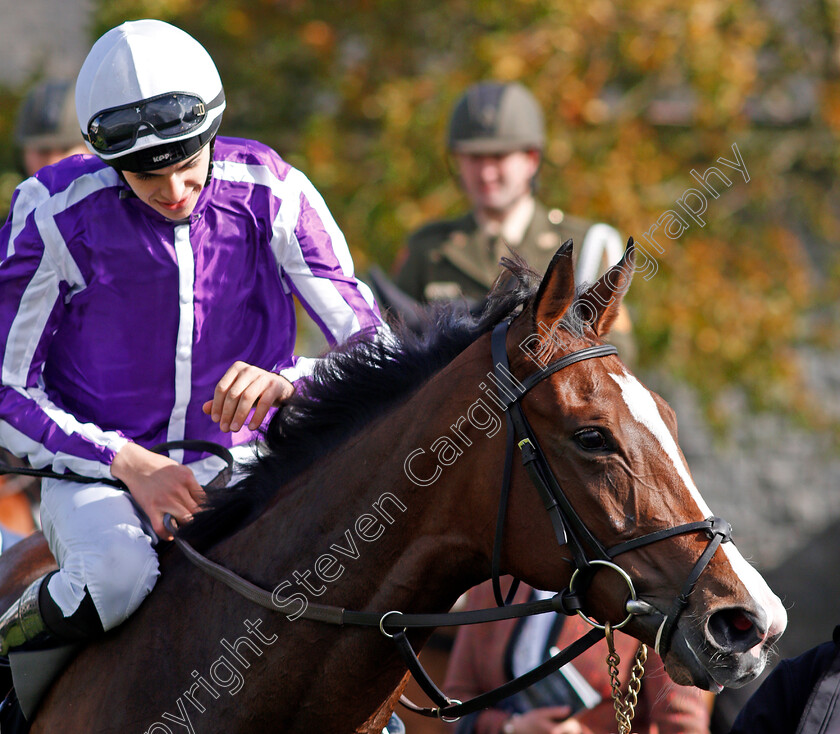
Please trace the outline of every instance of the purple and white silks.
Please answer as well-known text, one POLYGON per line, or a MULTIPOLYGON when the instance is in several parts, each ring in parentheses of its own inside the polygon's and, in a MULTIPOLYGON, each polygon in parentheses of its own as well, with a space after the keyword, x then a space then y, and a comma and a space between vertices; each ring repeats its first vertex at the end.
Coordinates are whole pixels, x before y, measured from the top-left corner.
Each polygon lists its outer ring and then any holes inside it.
MULTIPOLYGON (((129 439, 149 448, 160 442, 186 438, 212 440, 227 446, 245 443, 254 435, 246 429, 225 435, 200 409, 227 368, 238 359, 295 379, 311 371, 312 361, 294 358, 295 329, 294 293, 333 346, 359 330, 374 331, 384 328, 370 289, 355 279, 352 260, 344 237, 312 183, 269 148, 255 141, 217 138, 211 183, 202 192, 188 223, 173 223, 133 196, 114 170, 92 156, 76 156, 44 169, 16 190, 9 219, 0 231, 0 335, 3 362, 0 386, 0 444, 37 466, 107 478, 114 455, 129 439)), ((196 458, 172 453, 174 459, 188 461, 196 458)))

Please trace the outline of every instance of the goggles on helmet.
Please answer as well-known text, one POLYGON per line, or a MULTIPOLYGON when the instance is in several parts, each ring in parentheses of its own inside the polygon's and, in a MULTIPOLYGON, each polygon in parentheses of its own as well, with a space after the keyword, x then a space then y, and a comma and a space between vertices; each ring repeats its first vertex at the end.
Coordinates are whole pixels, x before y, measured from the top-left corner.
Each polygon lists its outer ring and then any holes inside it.
POLYGON ((223 104, 224 96, 223 92, 207 106, 199 95, 184 93, 166 93, 149 99, 99 112, 89 121, 85 138, 98 153, 111 154, 129 150, 135 143, 138 137, 154 134, 162 140, 181 136, 201 126, 207 116, 208 110, 223 104))

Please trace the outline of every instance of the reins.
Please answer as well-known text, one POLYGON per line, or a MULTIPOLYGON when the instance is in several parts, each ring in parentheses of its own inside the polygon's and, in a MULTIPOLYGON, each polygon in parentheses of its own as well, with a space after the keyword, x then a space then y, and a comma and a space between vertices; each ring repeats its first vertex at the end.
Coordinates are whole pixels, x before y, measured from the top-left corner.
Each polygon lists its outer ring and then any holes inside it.
MULTIPOLYGON (((524 689, 562 667, 604 637, 603 629, 593 629, 583 637, 540 666, 496 689, 464 702, 451 699, 441 692, 422 666, 406 634, 409 629, 423 629, 477 624, 518 618, 551 612, 573 614, 579 609, 579 603, 570 595, 562 592, 549 599, 521 603, 498 608, 446 613, 408 614, 396 610, 383 613, 348 610, 341 607, 311 603, 299 614, 298 618, 340 626, 352 626, 376 628, 387 638, 393 639, 401 656, 418 684, 437 706, 433 708, 422 708, 402 697, 401 703, 411 710, 423 715, 454 720, 492 705, 505 698, 524 689)), ((175 542, 187 558, 200 569, 247 599, 273 612, 293 601, 272 593, 255 585, 228 569, 208 559, 175 534, 176 528, 170 515, 165 515, 164 525, 174 536, 175 542)))
MULTIPOLYGON (((577 513, 556 478, 522 409, 521 400, 532 388, 552 374, 578 362, 618 354, 613 345, 590 346, 559 358, 521 382, 510 373, 505 341, 510 322, 502 321, 494 328, 491 339, 492 358, 500 403, 505 406, 507 431, 504 468, 491 565, 492 581, 498 608, 434 614, 408 614, 395 610, 383 612, 356 611, 334 606, 309 603, 297 617, 333 625, 378 628, 382 635, 393 640, 401 657, 422 690, 436 705, 432 708, 419 707, 403 697, 400 702, 414 712, 451 721, 493 705, 553 673, 615 630, 624 626, 636 615, 663 615, 656 637, 656 650, 664 659, 680 617, 687 607, 689 595, 720 544, 730 540, 730 524, 716 517, 655 531, 605 549, 577 513), (409 629, 458 626, 517 618, 551 612, 578 615, 594 629, 534 669, 505 684, 465 702, 448 698, 434 683, 423 668, 406 634, 409 629), (567 588, 550 599, 511 605, 517 582, 503 600, 499 582, 502 545, 515 449, 519 448, 523 465, 548 513, 558 544, 570 546, 575 568, 567 588), (674 536, 701 531, 706 533, 710 541, 692 569, 666 615, 637 597, 631 577, 612 560, 621 554, 674 536), (621 623, 600 625, 584 614, 581 598, 598 567, 606 567, 620 575, 628 587, 627 616, 621 623)), ((166 515, 163 522, 189 561, 248 600, 274 612, 294 601, 267 591, 202 555, 177 535, 173 517, 166 515)), ((185 441, 159 445, 153 451, 181 448, 212 453, 226 460, 224 474, 232 471, 233 461, 227 449, 205 441, 185 441)), ((14 473, 87 482, 104 482, 125 488, 121 482, 46 471, 14 468, 0 464, 0 474, 14 473)), ((616 697, 616 712, 627 714, 627 732, 635 701, 620 703, 616 697)), ((611 667, 611 680, 617 689, 617 673, 611 667)), ((642 675, 634 667, 634 681, 642 675)))
MULTIPOLYGON (((155 453, 163 453, 177 449, 212 454, 223 460, 226 466, 208 483, 208 487, 222 486, 228 482, 233 469, 234 461, 230 451, 225 447, 210 441, 200 440, 180 440, 161 443, 149 449, 155 453)), ((58 479, 88 484, 93 483, 100 483, 126 490, 126 486, 122 481, 105 477, 92 477, 78 474, 74 472, 61 473, 43 469, 36 469, 29 467, 15 467, 0 461, 0 476, 13 474, 32 477, 58 479)))
MULTIPOLYGON (((401 703, 419 714, 453 720, 492 705, 554 672, 604 637, 606 626, 598 624, 585 615, 577 583, 584 592, 598 566, 607 567, 619 574, 628 586, 627 617, 610 629, 623 628, 635 615, 662 614, 637 597, 632 580, 612 559, 618 555, 654 542, 685 533, 704 531, 710 536, 710 543, 695 565, 668 614, 664 616, 657 635, 657 650, 664 658, 678 620, 688 603, 688 596, 720 543, 729 539, 729 525, 716 517, 653 532, 605 549, 577 513, 554 475, 522 408, 521 399, 535 386, 554 373, 578 362, 617 354, 615 347, 608 345, 588 347, 561 357, 521 382, 510 373, 505 340, 510 323, 504 320, 495 327, 491 337, 491 346, 498 396, 506 411, 507 433, 504 468, 492 562, 492 577, 498 608, 437 614, 405 614, 399 611, 377 612, 354 611, 329 605, 309 604, 297 617, 340 626, 347 625, 376 628, 387 637, 393 639, 404 662, 420 687, 436 705, 432 709, 417 706, 403 697, 401 703), (547 613, 579 614, 593 629, 567 648, 524 675, 466 702, 450 699, 434 683, 423 668, 406 634, 409 629, 467 625, 547 613), (499 577, 502 542, 515 446, 520 449, 522 462, 548 513, 558 544, 571 546, 575 569, 567 589, 548 600, 510 605, 516 584, 504 601, 501 596, 499 577)), ((176 535, 175 541, 191 562, 244 597, 272 611, 291 603, 290 599, 278 597, 204 557, 176 535)))
MULTIPOLYGON (((557 359, 521 382, 510 373, 505 341, 510 322, 504 320, 495 327, 490 340, 499 401, 505 406, 507 423, 505 461, 492 562, 492 577, 498 608, 436 614, 405 614, 399 611, 367 612, 310 603, 296 617, 334 625, 376 628, 393 641, 409 671, 435 706, 423 708, 402 697, 400 703, 416 713, 449 721, 486 708, 548 676, 603 638, 606 632, 624 627, 635 615, 663 614, 646 602, 638 599, 630 576, 612 561, 617 555, 674 536, 703 530, 709 537, 709 543, 691 571, 669 612, 665 615, 657 633, 656 650, 663 658, 667 653, 676 624, 688 604, 689 595, 720 544, 730 539, 730 525, 717 517, 656 531, 605 549, 580 518, 555 477, 522 408, 521 400, 532 388, 552 374, 580 361, 618 354, 613 345, 587 347, 557 359), (503 685, 464 702, 447 697, 428 676, 407 637, 408 629, 467 625, 546 613, 578 614, 593 629, 541 665, 503 685), (559 545, 569 544, 575 568, 567 589, 546 600, 510 605, 515 589, 502 601, 499 576, 503 532, 513 464, 514 445, 520 449, 522 462, 547 511, 559 545), (628 586, 627 617, 617 625, 600 625, 585 615, 576 582, 584 592, 598 566, 609 568, 621 576, 628 586)), ((163 521, 175 537, 176 544, 193 564, 246 598, 273 612, 293 601, 259 587, 200 554, 176 534, 170 516, 163 521)))

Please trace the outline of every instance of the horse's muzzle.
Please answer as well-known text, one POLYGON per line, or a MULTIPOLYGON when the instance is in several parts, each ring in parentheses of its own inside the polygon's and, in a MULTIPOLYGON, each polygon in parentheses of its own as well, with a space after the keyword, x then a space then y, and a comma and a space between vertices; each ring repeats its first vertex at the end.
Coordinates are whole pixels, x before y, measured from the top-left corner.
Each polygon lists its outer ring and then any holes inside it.
MULTIPOLYGON (((665 653, 663 662, 670 677, 678 684, 691 685, 718 693, 724 687, 738 688, 755 679, 764 670, 769 651, 781 632, 768 631, 763 612, 734 608, 729 608, 716 611, 709 615, 703 625, 697 626, 688 618, 682 618, 677 624, 670 649, 665 653)), ((634 614, 634 622, 645 631, 640 636, 655 640, 667 616, 651 604, 639 599, 628 603, 628 612, 634 614)))

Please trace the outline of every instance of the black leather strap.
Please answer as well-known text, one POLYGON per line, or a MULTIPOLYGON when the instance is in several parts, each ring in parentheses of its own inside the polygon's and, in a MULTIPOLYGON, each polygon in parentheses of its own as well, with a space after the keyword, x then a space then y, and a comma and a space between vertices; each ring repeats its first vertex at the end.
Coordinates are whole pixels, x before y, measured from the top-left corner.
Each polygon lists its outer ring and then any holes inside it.
POLYGON ((613 345, 600 345, 582 349, 567 355, 551 363, 538 372, 531 375, 523 381, 524 388, 523 395, 528 392, 531 388, 552 374, 580 361, 614 355, 618 355, 618 350, 613 345))
POLYGON ((695 531, 708 530, 713 527, 713 521, 709 518, 708 520, 698 521, 671 528, 667 528, 634 538, 630 540, 611 547, 608 551, 609 558, 613 558, 621 554, 637 548, 675 536, 695 531))
POLYGON ((711 539, 703 553, 695 564, 691 572, 684 583, 680 593, 675 599, 659 633, 659 643, 656 648, 658 653, 663 660, 670 648, 672 637, 678 621, 688 605, 690 595, 703 572, 721 543, 731 540, 731 528, 728 522, 715 517, 709 519, 707 531, 711 534, 711 539))
POLYGON ((100 483, 123 489, 127 487, 119 480, 102 477, 90 477, 77 474, 73 472, 63 473, 54 472, 50 470, 42 469, 36 469, 29 467, 18 467, 12 466, 0 461, 0 475, 17 475, 34 477, 39 478, 51 478, 72 481, 85 484, 100 483))
MULTIPOLYGON (((397 611, 383 612, 352 611, 339 607, 309 603, 299 618, 342 626, 344 625, 374 627, 381 628, 383 632, 393 633, 405 628, 424 628, 469 625, 515 618, 550 612, 572 614, 579 609, 579 599, 574 595, 559 593, 550 599, 516 604, 500 608, 433 614, 406 614, 397 611)), ((210 576, 223 583, 240 595, 273 612, 277 612, 293 600, 284 597, 280 597, 247 581, 232 571, 200 554, 188 543, 175 534, 177 530, 170 515, 165 515, 164 526, 175 535, 175 542, 188 560, 210 576)))
MULTIPOLYGON (((177 449, 213 454, 226 462, 226 467, 206 486, 211 487, 222 485, 228 481, 234 462, 232 455, 228 448, 212 442, 203 440, 182 440, 162 443, 149 449, 156 453, 163 453, 177 449)), ((29 467, 15 467, 0 461, 0 475, 12 474, 42 478, 48 478, 72 481, 85 484, 104 484, 127 490, 126 485, 120 480, 103 477, 91 477, 78 474, 74 472, 60 473, 45 469, 36 469, 29 467)))
MULTIPOLYGON (((507 414, 513 423, 515 436, 522 454, 522 461, 546 508, 556 537, 560 545, 566 544, 568 540, 577 568, 584 568, 589 564, 583 541, 600 560, 608 560, 606 552, 575 511, 550 469, 547 460, 521 407, 521 397, 542 379, 564 367, 585 360, 617 353, 613 346, 603 345, 583 349, 563 357, 526 379, 523 384, 524 388, 513 401, 500 389, 500 396, 508 407, 507 414)), ((509 373, 509 365, 505 343, 509 323, 502 321, 495 327, 491 339, 492 359, 497 373, 509 373)), ((509 433, 508 442, 515 440, 509 433)))
POLYGON ((506 414, 507 432, 507 437, 502 483, 499 503, 491 564, 491 578, 494 597, 498 607, 506 606, 512 603, 520 584, 519 580, 515 578, 509 589, 507 596, 503 598, 500 584, 502 543, 510 489, 510 483, 513 459, 513 442, 510 438, 513 434, 513 428, 509 414, 506 414))
POLYGON ((460 717, 493 706, 500 701, 521 691, 559 669, 604 638, 604 630, 595 628, 547 661, 516 679, 463 703, 447 706, 434 713, 435 716, 450 718, 460 717))
POLYGON ((438 708, 446 707, 452 705, 453 701, 444 694, 431 679, 421 664, 404 630, 400 632, 395 633, 393 637, 399 652, 410 673, 421 689, 438 708))

